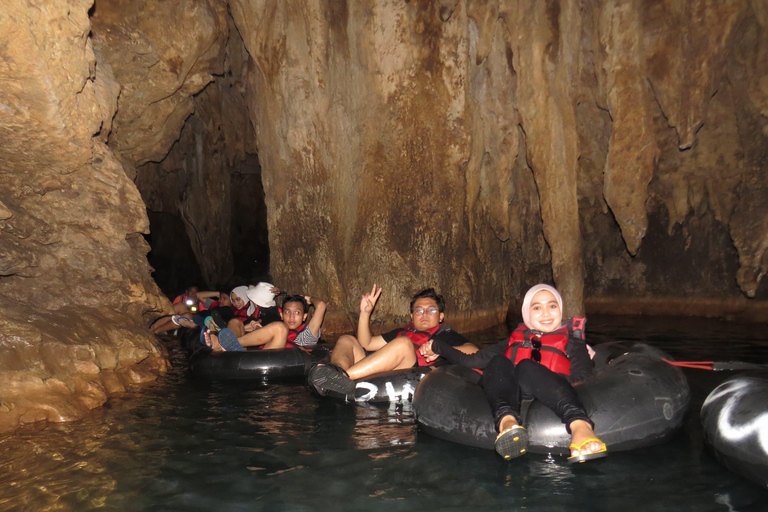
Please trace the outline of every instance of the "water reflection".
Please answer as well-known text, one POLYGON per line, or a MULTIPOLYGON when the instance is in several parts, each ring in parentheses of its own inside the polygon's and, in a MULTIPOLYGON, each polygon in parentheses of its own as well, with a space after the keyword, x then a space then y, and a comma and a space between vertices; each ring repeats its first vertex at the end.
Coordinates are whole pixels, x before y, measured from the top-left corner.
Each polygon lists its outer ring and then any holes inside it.
MULTIPOLYGON (((615 453, 600 463, 568 466, 563 457, 530 454, 509 464, 488 451, 450 444, 417 431, 409 404, 370 406, 340 403, 316 398, 303 384, 255 386, 198 383, 188 378, 183 352, 173 350, 174 370, 158 384, 135 395, 114 399, 78 423, 30 426, 0 437, 0 510, 112 510, 116 511, 221 510, 388 510, 588 510, 659 511, 664 510, 747 511, 768 509, 768 492, 724 469, 704 451, 697 412, 708 391, 733 373, 685 370, 692 392, 691 412, 686 416, 684 431, 672 442, 638 452, 615 453)), ((757 338, 754 327, 705 321, 592 318, 587 329, 591 343, 618 339, 647 339, 679 359, 743 360, 768 363, 768 344, 757 338)), ((494 342, 504 334, 504 328, 472 336, 480 344, 494 342)))

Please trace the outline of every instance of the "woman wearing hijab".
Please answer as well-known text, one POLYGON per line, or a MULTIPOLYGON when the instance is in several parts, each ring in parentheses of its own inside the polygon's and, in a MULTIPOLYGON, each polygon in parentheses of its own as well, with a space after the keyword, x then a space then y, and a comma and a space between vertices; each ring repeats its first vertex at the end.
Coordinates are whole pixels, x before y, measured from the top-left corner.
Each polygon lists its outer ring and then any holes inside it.
POLYGON ((585 319, 575 318, 562 321, 563 299, 556 289, 546 284, 533 286, 526 294, 522 306, 523 323, 514 330, 509 339, 468 355, 436 340, 422 346, 422 355, 429 357, 440 355, 452 363, 484 371, 480 381, 490 405, 499 434, 495 442, 495 450, 506 459, 517 457, 527 452, 528 434, 522 423, 520 409, 522 398, 537 398, 559 416, 571 438, 569 463, 581 462, 606 456, 606 446, 594 434, 594 424, 590 419, 572 385, 590 375, 593 367, 584 338, 583 330, 585 319))

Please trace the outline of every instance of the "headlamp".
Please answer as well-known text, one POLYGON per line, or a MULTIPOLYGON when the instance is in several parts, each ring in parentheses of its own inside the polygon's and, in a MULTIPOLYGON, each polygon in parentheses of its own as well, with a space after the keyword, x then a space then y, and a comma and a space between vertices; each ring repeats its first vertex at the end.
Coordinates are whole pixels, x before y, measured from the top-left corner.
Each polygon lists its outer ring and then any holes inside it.
POLYGON ((188 308, 192 313, 196 313, 198 309, 197 304, 193 299, 189 298, 185 299, 185 303, 188 308))

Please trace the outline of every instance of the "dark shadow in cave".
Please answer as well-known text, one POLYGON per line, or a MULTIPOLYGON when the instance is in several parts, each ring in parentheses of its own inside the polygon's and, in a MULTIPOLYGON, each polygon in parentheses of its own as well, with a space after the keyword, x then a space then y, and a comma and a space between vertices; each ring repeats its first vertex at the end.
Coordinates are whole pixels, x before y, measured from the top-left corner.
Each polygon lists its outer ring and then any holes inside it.
POLYGON ((257 155, 248 154, 238 170, 231 174, 231 190, 232 208, 230 232, 234 263, 233 275, 230 285, 235 286, 246 284, 255 284, 260 281, 271 281, 270 270, 270 256, 267 221, 267 211, 260 167, 257 155))
POLYGON ((146 257, 154 270, 153 277, 165 295, 172 298, 181 293, 192 284, 204 289, 227 291, 239 285, 255 284, 260 281, 272 281, 269 273, 270 257, 267 222, 267 213, 258 155, 247 155, 245 160, 230 175, 232 213, 231 217, 230 236, 234 265, 232 276, 226 283, 206 283, 194 253, 182 219, 178 215, 148 210, 151 234, 144 236, 152 249, 146 257))
POLYGON ((154 269, 153 276, 161 290, 169 297, 174 297, 193 283, 202 289, 228 291, 236 286, 254 284, 260 281, 271 281, 269 241, 265 197, 253 126, 248 113, 246 87, 249 56, 231 17, 228 21, 230 32, 222 74, 195 95, 194 113, 187 118, 178 139, 162 162, 148 163, 145 169, 148 179, 140 189, 147 205, 170 213, 149 212, 151 234, 147 238, 151 248, 147 258, 154 269), (228 174, 228 187, 219 187, 228 174), (179 209, 188 212, 183 219, 179 209), (205 282, 210 279, 225 282, 205 282))
POLYGON ((152 275, 155 281, 166 296, 172 298, 184 291, 189 286, 195 284, 204 287, 202 272, 193 252, 181 218, 172 214, 147 210, 150 223, 150 235, 144 235, 152 250, 147 255, 149 263, 154 270, 152 275))

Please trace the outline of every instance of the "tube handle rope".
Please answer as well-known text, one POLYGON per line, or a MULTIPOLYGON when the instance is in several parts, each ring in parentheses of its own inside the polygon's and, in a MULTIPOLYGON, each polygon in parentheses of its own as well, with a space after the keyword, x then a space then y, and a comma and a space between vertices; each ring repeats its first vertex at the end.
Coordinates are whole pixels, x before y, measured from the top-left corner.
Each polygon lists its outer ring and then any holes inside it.
POLYGON ((662 358, 663 361, 671 365, 685 368, 700 369, 713 371, 736 370, 741 370, 760 369, 768 367, 768 365, 735 361, 718 362, 712 361, 674 361, 662 358))

